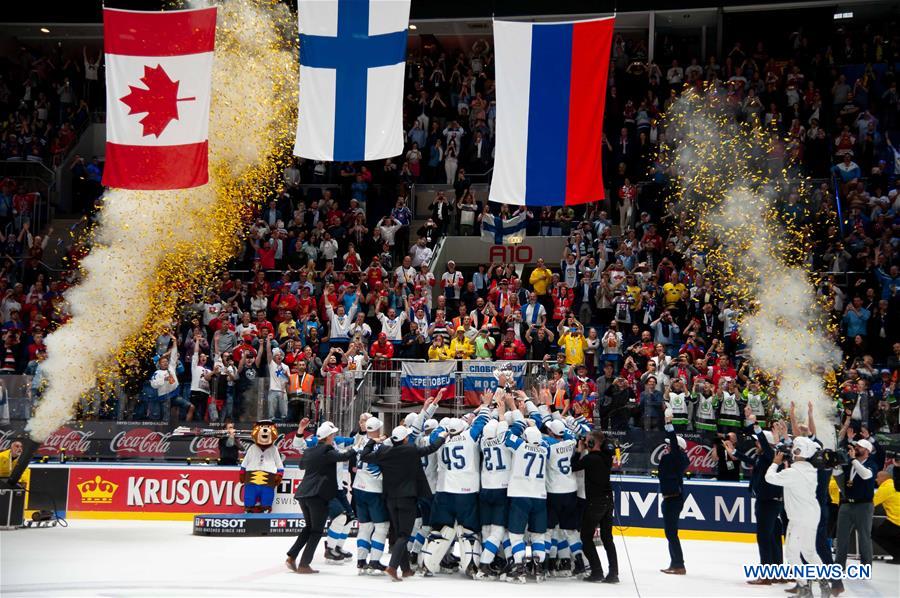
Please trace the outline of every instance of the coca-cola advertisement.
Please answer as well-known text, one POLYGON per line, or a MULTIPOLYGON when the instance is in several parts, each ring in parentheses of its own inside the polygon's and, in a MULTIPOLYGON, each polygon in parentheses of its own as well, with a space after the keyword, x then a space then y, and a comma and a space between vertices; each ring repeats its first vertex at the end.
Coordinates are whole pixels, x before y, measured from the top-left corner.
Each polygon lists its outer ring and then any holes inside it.
POLYGON ((164 459, 169 451, 170 445, 169 439, 172 434, 157 431, 149 428, 138 427, 120 431, 112 439, 110 443, 110 450, 120 458, 132 458, 137 457, 151 459, 164 459))
POLYGON ((96 432, 89 430, 71 428, 67 426, 63 426, 50 435, 38 449, 37 454, 43 456, 59 456, 63 454, 73 457, 79 457, 90 453, 91 443, 92 438, 96 432))
MULTIPOLYGON (((219 439, 225 432, 215 425, 205 425, 203 434, 173 435, 175 426, 159 423, 103 421, 71 422, 59 428, 41 445, 37 452, 39 456, 68 461, 153 461, 183 463, 190 461, 215 463, 219 457, 219 439)), ((276 443, 284 460, 293 464, 299 460, 302 453, 292 446, 297 427, 289 424, 280 426, 281 435, 276 443)), ((14 439, 26 436, 25 421, 17 420, 11 425, 0 427, 0 450, 6 450, 14 439)), ((238 435, 245 438, 249 437, 250 430, 248 426, 237 429, 238 435)))
MULTIPOLYGON (((658 467, 660 459, 667 446, 665 433, 639 430, 628 431, 607 431, 607 435, 619 449, 620 462, 616 470, 624 472, 649 472, 654 470, 658 467)), ((690 462, 689 471, 694 474, 709 475, 714 475, 716 470, 716 463, 714 450, 700 434, 692 433, 681 434, 687 442, 687 452, 690 462)))

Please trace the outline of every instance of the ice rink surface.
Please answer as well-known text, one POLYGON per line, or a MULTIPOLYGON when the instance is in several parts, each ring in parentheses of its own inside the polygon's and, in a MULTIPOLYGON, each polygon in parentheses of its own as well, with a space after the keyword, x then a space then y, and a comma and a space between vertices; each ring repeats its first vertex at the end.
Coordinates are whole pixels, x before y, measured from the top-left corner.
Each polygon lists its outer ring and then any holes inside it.
MULTIPOLYGON (((397 584, 382 576, 357 576, 355 564, 329 565, 322 559, 322 547, 312 565, 321 573, 302 577, 289 571, 282 562, 292 541, 290 537, 193 537, 190 522, 73 520, 68 528, 28 529, 0 532, 0 594, 3 598, 26 597, 189 597, 208 596, 274 597, 427 596, 561 596, 598 596, 785 597, 784 586, 756 587, 745 585, 741 565, 757 563, 756 544, 701 541, 682 541, 688 573, 685 577, 663 575, 657 570, 668 565, 666 542, 662 538, 616 537, 622 582, 614 586, 587 583, 576 579, 551 579, 542 584, 530 583, 478 582, 459 576, 437 576, 433 578, 411 578, 397 584), (630 572, 628 554, 635 575, 630 572)), ((900 597, 900 567, 876 562, 873 568, 874 581, 846 583, 848 597, 900 597)), ((355 542, 351 537, 344 548, 354 552, 355 542)))

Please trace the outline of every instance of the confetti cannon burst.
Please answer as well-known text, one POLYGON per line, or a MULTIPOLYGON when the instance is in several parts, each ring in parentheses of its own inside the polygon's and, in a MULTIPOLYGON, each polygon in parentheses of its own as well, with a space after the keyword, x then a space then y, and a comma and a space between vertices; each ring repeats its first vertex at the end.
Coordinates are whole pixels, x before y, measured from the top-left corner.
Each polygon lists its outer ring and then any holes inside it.
POLYGON ((65 294, 70 320, 47 338, 48 357, 42 366, 50 382, 27 427, 32 440, 40 442, 72 415, 78 399, 97 388, 107 386, 125 365, 127 353, 143 353, 177 310, 213 280, 238 248, 252 206, 263 200, 276 180, 293 138, 297 106, 296 25, 286 6, 273 0, 225 0, 219 3, 210 113, 209 142, 210 183, 201 187, 172 191, 139 191, 111 190, 105 194, 100 219, 91 236, 92 251, 80 262, 80 282, 65 294))
POLYGON ((676 199, 671 209, 691 225, 695 252, 706 256, 706 275, 716 280, 724 296, 737 299, 740 304, 739 330, 755 366, 777 379, 778 399, 786 408, 792 401, 805 409, 808 402, 813 403, 820 437, 826 445, 833 444, 832 405, 820 373, 840 363, 840 352, 830 338, 826 317, 814 293, 815 274, 805 268, 809 237, 799 221, 785 218, 777 207, 785 197, 807 197, 809 188, 791 163, 785 163, 777 133, 754 121, 736 123, 719 90, 708 88, 702 93, 690 90, 674 103, 666 117, 666 131, 673 144, 667 151, 674 177, 676 199))

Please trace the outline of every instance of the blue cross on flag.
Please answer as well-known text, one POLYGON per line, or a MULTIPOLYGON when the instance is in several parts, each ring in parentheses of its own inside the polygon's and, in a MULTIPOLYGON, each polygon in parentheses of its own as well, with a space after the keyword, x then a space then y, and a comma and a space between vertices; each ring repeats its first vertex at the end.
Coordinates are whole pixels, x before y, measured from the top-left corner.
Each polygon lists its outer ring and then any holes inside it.
POLYGON ((402 108, 407 34, 410 0, 298 0, 300 46, 299 103, 297 133, 294 155, 310 159, 328 161, 353 161, 383 159, 401 154, 403 147, 402 108))
POLYGON ((526 234, 527 220, 527 212, 523 209, 508 219, 503 219, 499 216, 495 216, 491 214, 484 214, 481 227, 482 235, 481 240, 498 245, 509 244, 518 244, 522 243, 526 234))

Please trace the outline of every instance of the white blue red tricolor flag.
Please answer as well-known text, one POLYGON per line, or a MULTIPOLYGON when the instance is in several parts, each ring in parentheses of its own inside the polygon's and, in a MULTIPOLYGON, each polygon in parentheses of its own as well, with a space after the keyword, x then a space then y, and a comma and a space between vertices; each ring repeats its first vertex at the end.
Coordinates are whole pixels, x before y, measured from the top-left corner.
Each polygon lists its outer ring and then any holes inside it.
POLYGON ((401 154, 403 146, 402 105, 410 0, 298 0, 300 43, 299 103, 297 133, 294 154, 305 158, 328 161, 353 161, 383 159, 401 154))
POLYGON ((444 399, 452 399, 456 394, 456 360, 423 363, 401 362, 400 397, 402 402, 423 403, 427 398, 436 396, 440 390, 444 389, 444 399))
POLYGON ((208 183, 208 132, 213 59, 216 25, 216 7, 151 13, 104 8, 104 47, 106 64, 107 104, 107 137, 103 185, 128 189, 161 190, 196 187, 208 183))
POLYGON ((496 88, 497 104, 495 162, 489 200, 495 202, 531 206, 580 204, 605 198, 601 165, 603 119, 614 18, 558 23, 494 22, 496 88))

